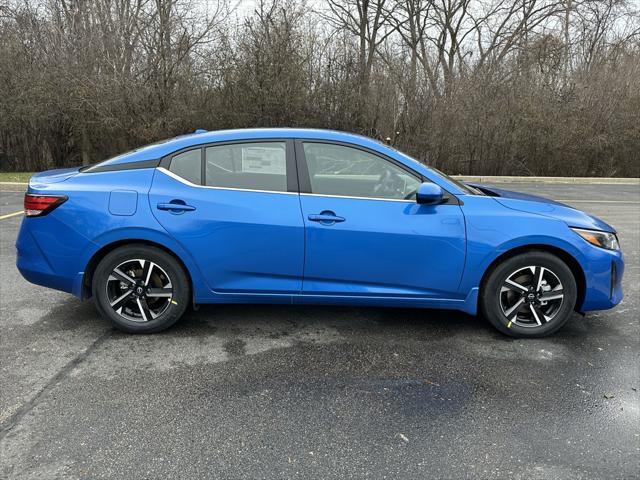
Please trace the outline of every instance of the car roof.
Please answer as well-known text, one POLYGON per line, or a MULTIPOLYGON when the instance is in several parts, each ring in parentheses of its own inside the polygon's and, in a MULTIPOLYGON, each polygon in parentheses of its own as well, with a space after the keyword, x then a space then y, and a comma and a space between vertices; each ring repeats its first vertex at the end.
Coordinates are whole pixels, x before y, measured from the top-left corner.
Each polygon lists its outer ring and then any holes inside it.
POLYGON ((388 145, 374 139, 353 133, 334 130, 303 128, 250 128, 242 129, 209 131, 197 130, 196 132, 168 139, 148 145, 103 161, 87 170, 88 174, 96 167, 104 167, 130 163, 157 160, 180 150, 218 142, 269 139, 301 139, 320 140, 343 143, 368 148, 394 159, 400 162, 434 182, 439 184, 450 192, 458 194, 465 194, 462 190, 452 182, 433 172, 425 165, 388 145))
POLYGON ((300 138, 344 142, 370 148, 394 157, 394 149, 376 140, 357 134, 332 130, 301 128, 249 128, 247 129, 219 130, 215 131, 197 131, 193 133, 179 136, 141 147, 101 162, 100 166, 115 165, 125 163, 158 159, 182 149, 197 145, 228 141, 285 138, 300 138))

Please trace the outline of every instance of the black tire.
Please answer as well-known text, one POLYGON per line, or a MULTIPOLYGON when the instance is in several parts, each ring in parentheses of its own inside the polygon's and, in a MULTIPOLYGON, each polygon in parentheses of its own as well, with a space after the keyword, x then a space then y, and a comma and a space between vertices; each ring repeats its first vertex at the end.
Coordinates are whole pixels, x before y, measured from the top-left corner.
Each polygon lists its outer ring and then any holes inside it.
POLYGON ((533 338, 547 336, 559 330, 569 319, 574 309, 577 296, 577 288, 574 276, 569 267, 557 256, 543 251, 530 251, 506 259, 492 269, 481 286, 480 299, 480 312, 498 331, 510 336, 520 338, 533 338), (536 290, 539 283, 543 287, 536 290), (529 291, 524 291, 520 287, 525 287, 529 291))
POLYGON ((171 326, 181 318, 190 302, 190 284, 185 270, 173 256, 158 248, 142 244, 130 244, 118 248, 108 253, 97 266, 92 279, 92 289, 95 305, 100 314, 111 321, 116 328, 129 333, 153 333, 161 331, 171 326), (113 301, 123 299, 111 306, 113 301))

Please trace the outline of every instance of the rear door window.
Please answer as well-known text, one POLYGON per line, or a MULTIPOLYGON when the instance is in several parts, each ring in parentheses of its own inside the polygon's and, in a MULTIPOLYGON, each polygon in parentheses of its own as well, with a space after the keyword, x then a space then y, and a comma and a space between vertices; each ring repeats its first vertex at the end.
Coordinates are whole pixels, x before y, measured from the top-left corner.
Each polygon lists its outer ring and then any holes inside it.
POLYGON ((251 142, 207 147, 205 153, 205 185, 212 187, 279 192, 287 192, 286 142, 251 142))

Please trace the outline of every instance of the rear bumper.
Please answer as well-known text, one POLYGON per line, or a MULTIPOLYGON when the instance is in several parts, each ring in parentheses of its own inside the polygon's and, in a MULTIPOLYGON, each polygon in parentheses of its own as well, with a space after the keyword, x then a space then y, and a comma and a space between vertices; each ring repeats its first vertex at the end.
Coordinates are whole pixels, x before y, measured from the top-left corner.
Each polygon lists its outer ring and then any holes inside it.
POLYGON ((42 286, 62 291, 69 293, 73 293, 73 281, 56 275, 41 271, 36 268, 30 268, 27 266, 21 265, 19 261, 17 264, 18 269, 24 278, 31 283, 42 286))
POLYGON ((64 230, 60 228, 60 222, 56 222, 52 215, 43 218, 23 219, 16 243, 17 254, 16 265, 22 276, 28 281, 34 284, 81 296, 81 288, 78 288, 77 282, 78 274, 82 264, 80 252, 86 243, 85 239, 76 235, 70 235, 71 229, 64 230), (57 230, 50 229, 52 223, 56 223, 57 230), (47 246, 46 253, 41 246, 40 242, 47 246))

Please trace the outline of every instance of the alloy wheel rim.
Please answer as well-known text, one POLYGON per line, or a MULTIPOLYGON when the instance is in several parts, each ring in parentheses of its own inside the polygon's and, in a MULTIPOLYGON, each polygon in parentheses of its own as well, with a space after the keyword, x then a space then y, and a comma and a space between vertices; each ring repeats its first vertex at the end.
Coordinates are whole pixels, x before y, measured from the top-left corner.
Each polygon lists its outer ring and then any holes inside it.
POLYGON ((166 271, 156 263, 149 260, 136 258, 124 261, 113 269, 106 282, 106 298, 114 312, 129 321, 144 323, 154 320, 163 314, 169 307, 173 299, 173 286, 170 278, 166 271))
POLYGON ((503 283, 499 293, 500 304, 502 311, 509 323, 528 328, 536 328, 541 327, 554 320, 561 308, 564 300, 563 286, 558 276, 550 269, 540 266, 526 266, 511 273, 503 283))

